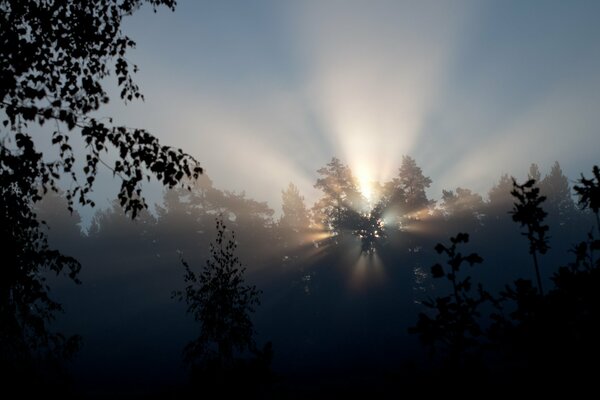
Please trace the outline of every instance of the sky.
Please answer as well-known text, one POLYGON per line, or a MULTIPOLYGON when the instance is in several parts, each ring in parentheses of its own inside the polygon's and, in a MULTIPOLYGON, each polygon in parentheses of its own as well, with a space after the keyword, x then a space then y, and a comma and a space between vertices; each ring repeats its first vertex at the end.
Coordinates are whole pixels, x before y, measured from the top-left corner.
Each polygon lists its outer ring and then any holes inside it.
POLYGON ((411 155, 433 181, 429 197, 440 199, 442 189, 466 187, 485 194, 503 172, 524 178, 531 162, 537 162, 544 174, 556 159, 572 180, 598 163, 600 115, 600 2, 596 1, 309 1, 209 1, 180 0, 174 13, 162 8, 155 14, 147 6, 125 21, 124 31, 138 43, 127 57, 141 68, 136 77, 146 101, 123 104, 116 96, 104 111, 123 124, 147 129, 169 145, 180 147, 197 158, 217 188, 243 191, 279 210, 282 189, 293 181, 311 204, 319 195, 313 186, 319 169, 335 155, 350 166, 362 185, 374 180, 383 181, 396 175, 403 155, 411 155))

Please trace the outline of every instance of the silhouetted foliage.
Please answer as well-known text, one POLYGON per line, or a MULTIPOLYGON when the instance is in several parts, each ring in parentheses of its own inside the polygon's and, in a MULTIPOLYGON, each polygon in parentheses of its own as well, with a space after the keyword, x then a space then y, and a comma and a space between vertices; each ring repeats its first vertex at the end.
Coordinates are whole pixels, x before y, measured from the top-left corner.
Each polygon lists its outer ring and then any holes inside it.
POLYGON ((200 335, 184 348, 184 360, 192 365, 192 380, 210 393, 230 393, 250 389, 236 386, 242 384, 255 386, 265 383, 270 378, 270 364, 272 357, 272 346, 268 342, 262 350, 257 348, 253 338, 254 331, 251 316, 259 302, 260 291, 254 286, 246 284, 244 280, 245 269, 236 254, 237 246, 234 233, 226 234, 227 229, 220 215, 216 221, 217 237, 210 247, 210 257, 201 273, 194 272, 186 262, 182 261, 185 268, 185 281, 187 285, 184 291, 174 291, 172 296, 186 302, 188 311, 200 325, 200 335))
POLYGON ((468 189, 458 187, 455 192, 443 190, 442 201, 442 207, 449 216, 456 218, 477 218, 483 207, 483 199, 479 194, 475 193, 468 189))
POLYGON ((582 242, 574 248, 575 260, 566 266, 559 268, 552 278, 554 286, 544 297, 540 295, 530 280, 519 279, 500 293, 499 309, 508 310, 508 316, 501 313, 494 313, 491 317, 494 321, 490 329, 489 336, 498 355, 499 365, 495 367, 502 373, 503 378, 514 382, 521 380, 523 375, 533 371, 550 379, 556 379, 556 387, 567 386, 575 384, 587 385, 592 372, 588 367, 600 354, 600 346, 596 343, 599 332, 596 322, 600 316, 600 299, 598 288, 600 284, 599 263, 593 260, 593 248, 600 249, 600 242, 590 237, 587 242, 582 242))
POLYGON ((187 302, 188 310, 201 325, 201 332, 198 338, 185 347, 185 359, 189 362, 217 359, 220 365, 226 366, 232 362, 236 351, 242 352, 254 348, 253 327, 250 314, 259 303, 259 292, 255 286, 244 285, 244 268, 235 253, 237 246, 233 231, 230 238, 225 237, 226 227, 220 216, 217 220, 217 237, 210 247, 210 257, 201 273, 195 273, 186 262, 182 261, 186 271, 185 278, 187 285, 184 292, 178 291, 173 293, 179 300, 187 302))
POLYGON ((578 185, 574 186, 575 191, 579 197, 579 205, 585 208, 589 208, 595 214, 599 232, 600 234, 600 168, 597 166, 593 166, 593 178, 587 180, 582 173, 581 177, 578 181, 578 185))
POLYGON ((475 296, 470 293, 473 285, 470 275, 462 279, 459 276, 461 265, 466 262, 471 266, 481 263, 482 259, 476 252, 465 256, 457 249, 457 245, 469 242, 469 235, 465 233, 459 233, 456 237, 452 237, 450 247, 439 243, 434 247, 438 254, 446 254, 448 258, 446 270, 441 264, 436 264, 431 267, 432 278, 441 278, 445 277, 452 283, 452 294, 421 302, 427 307, 435 311, 433 318, 424 313, 419 314, 417 325, 408 331, 417 334, 424 344, 432 347, 441 346, 447 353, 449 364, 453 367, 464 361, 468 351, 476 348, 483 333, 479 321, 481 304, 490 299, 490 296, 479 283, 475 296))
POLYGON ((537 256, 537 254, 545 254, 549 248, 547 234, 549 227, 543 223, 547 213, 539 206, 545 201, 546 197, 539 194, 539 188, 535 186, 535 181, 531 179, 520 185, 513 179, 513 189, 510 193, 518 200, 514 204, 511 213, 514 221, 520 223, 522 227, 526 227, 528 229, 522 234, 528 238, 530 244, 529 251, 533 258, 539 292, 543 295, 543 289, 537 256))
POLYGON ((431 206, 434 203, 428 199, 425 191, 430 186, 432 182, 430 178, 423 175, 422 169, 418 167, 415 160, 408 156, 403 156, 402 163, 399 170, 398 181, 399 186, 404 193, 406 200, 406 212, 409 213, 418 212, 431 206))
MULTIPOLYGON (((461 288, 460 283, 465 282, 470 288, 470 277, 455 283, 454 268, 447 272, 437 263, 431 270, 433 278, 446 276, 453 284, 455 296, 439 297, 424 303, 427 307, 438 310, 435 320, 421 312, 416 326, 410 331, 419 334, 423 342, 428 345, 458 343, 455 359, 466 358, 474 354, 482 355, 480 372, 487 369, 488 373, 479 378, 512 385, 537 385, 525 377, 535 372, 552 380, 557 387, 586 384, 593 374, 586 366, 595 361, 600 354, 600 346, 597 342, 599 331, 595 322, 600 316, 600 297, 598 290, 600 283, 600 261, 594 255, 594 251, 600 250, 600 242, 590 233, 587 240, 576 245, 573 250, 574 261, 558 269, 551 279, 554 285, 545 296, 541 288, 540 272, 535 255, 545 253, 548 249, 548 226, 543 224, 546 213, 541 206, 545 199, 535 185, 535 181, 531 179, 519 186, 514 180, 512 194, 516 199, 512 213, 514 220, 526 228, 524 235, 528 237, 530 244, 529 251, 534 257, 538 289, 534 287, 531 280, 517 279, 511 284, 507 284, 496 299, 479 287, 480 296, 472 303, 479 306, 489 299, 489 307, 483 309, 490 315, 478 312, 465 313, 472 318, 467 320, 475 327, 468 334, 456 335, 456 326, 450 323, 459 319, 456 312, 460 298, 456 294, 461 288), (483 323, 488 325, 486 329, 481 328, 483 323)), ((557 182, 560 190, 548 191, 554 193, 566 215, 564 220, 572 220, 573 209, 569 210, 569 197, 563 193, 568 186, 556 162, 550 175, 552 181, 557 182)), ((453 247, 438 245, 435 250, 450 255, 450 266, 459 264, 461 254, 456 252, 455 245, 465 238, 460 234, 452 240, 453 247)), ((530 169, 530 177, 539 177, 539 171, 535 165, 530 169)))
MULTIPOLYGON (((287 378, 274 384, 269 365, 272 354, 271 346, 234 348, 229 363, 221 360, 217 341, 208 342, 206 355, 192 360, 190 394, 201 393, 214 397, 228 394, 263 397, 282 387, 298 389, 300 399, 315 393, 337 393, 341 387, 354 394, 354 383, 347 387, 349 378, 359 387, 374 387, 384 395, 399 384, 420 385, 413 377, 421 364, 425 369, 422 382, 438 381, 440 387, 455 383, 459 376, 514 387, 533 371, 560 381, 586 371, 577 363, 592 362, 599 353, 593 338, 599 333, 593 324, 598 318, 597 272, 598 246, 593 237, 575 247, 572 261, 563 244, 586 232, 592 212, 567 211, 562 225, 552 225, 552 261, 541 273, 547 292, 542 297, 534 282, 522 279, 531 256, 509 216, 510 182, 506 193, 497 192, 503 204, 486 201, 468 189, 445 190, 439 207, 417 216, 404 214, 404 192, 398 188, 398 214, 393 214, 384 201, 371 203, 368 208, 346 221, 344 238, 326 228, 307 232, 308 244, 292 244, 303 236, 294 221, 306 221, 306 211, 299 191, 291 189, 285 213, 299 218, 282 218, 274 223, 269 205, 239 193, 218 189, 206 174, 188 182, 192 190, 178 187, 166 190, 155 215, 142 211, 133 222, 116 201, 107 210, 98 210, 85 237, 78 234, 75 220, 49 235, 52 244, 78 255, 84 265, 85 293, 58 285, 57 296, 69 311, 69 319, 57 319, 61 331, 81 331, 90 338, 77 360, 88 369, 84 376, 120 389, 120 375, 127 376, 136 388, 153 375, 150 392, 163 380, 177 379, 178 351, 196 332, 199 325, 183 320, 179 303, 164 303, 164 286, 181 287, 171 269, 179 256, 191 267, 213 258, 208 245, 215 238, 214 217, 222 213, 227 227, 222 244, 225 248, 230 230, 236 232, 236 254, 249 265, 242 278, 264 289, 260 306, 252 316, 252 324, 277 344, 276 366, 287 378), (438 278, 423 272, 422 265, 433 265, 435 254, 427 250, 452 232, 464 232, 467 227, 474 232, 469 241, 486 259, 486 268, 464 269, 469 253, 463 253, 464 235, 437 249, 451 260, 432 270, 438 278), (430 307, 422 311, 429 320, 419 318, 416 335, 402 336, 421 310, 414 300, 426 297, 430 307), (391 382, 388 375, 414 356, 418 368, 391 382), (433 359, 423 358, 420 347, 413 345, 425 331, 430 336, 426 349, 435 349, 433 359), (455 273, 450 262, 460 256, 465 260, 455 273), (55 242, 55 233, 67 232, 55 242)), ((60 215, 45 211, 51 228, 60 215)), ((252 342, 265 340, 255 333, 252 342)), ((203 272, 193 270, 198 280, 203 272)), ((61 206, 54 195, 51 203, 61 206)))
POLYGON ((27 382, 28 386, 19 390, 34 390, 46 371, 38 371, 42 362, 60 361, 71 356, 78 348, 79 340, 78 336, 66 337, 60 333, 50 332, 49 324, 62 309, 61 305, 52 299, 46 279, 49 274, 65 274, 76 283, 80 265, 76 260, 49 248, 43 222, 39 222, 33 207, 41 198, 39 190, 39 177, 45 168, 28 137, 18 134, 20 152, 12 152, 0 146, 0 242, 3 246, 2 277, 0 282, 0 368, 9 388, 27 382))
MULTIPOLYGON (((45 166, 36 170, 38 183, 46 189, 56 189, 56 181, 63 172, 73 180, 65 194, 71 208, 74 202, 95 205, 89 196, 94 183, 99 163, 104 164, 122 180, 118 197, 122 206, 135 217, 146 205, 140 189, 143 179, 154 176, 166 186, 172 187, 181 182, 184 177, 197 177, 202 171, 193 158, 179 150, 160 145, 157 139, 145 130, 112 125, 112 120, 99 119, 90 115, 110 100, 102 85, 114 69, 123 100, 128 101, 143 97, 131 74, 138 70, 126 58, 127 50, 136 44, 120 30, 123 18, 134 13, 146 1, 156 7, 163 5, 173 9, 175 0, 115 0, 90 2, 68 1, 51 2, 39 0, 10 1, 2 0, 0 6, 0 79, 3 83, 0 90, 0 110, 6 117, 0 129, 16 149, 10 148, 6 142, 2 144, 7 152, 23 150, 23 137, 30 137, 26 130, 33 124, 53 123, 52 144, 58 147, 60 157, 57 161, 48 162, 36 159, 45 166), (75 167, 76 154, 69 141, 75 129, 80 132, 86 146, 83 181, 75 167), (111 167, 101 156, 111 148, 118 154, 111 167)), ((32 156, 40 154, 29 139, 33 150, 24 153, 32 156)))
POLYGON ((489 201, 486 208, 489 215, 493 218, 498 220, 499 219, 506 218, 507 213, 511 208, 513 200, 511 194, 510 194, 513 189, 513 178, 506 174, 503 174, 496 185, 488 192, 488 197, 489 201))
POLYGON ((542 178, 541 177, 541 173, 537 164, 533 163, 530 166, 528 174, 528 180, 533 180, 537 182, 540 182, 542 178))
POLYGON ((54 248, 60 242, 62 250, 69 252, 72 249, 76 247, 82 236, 82 222, 81 215, 75 210, 71 213, 67 208, 67 204, 62 191, 57 192, 49 191, 45 193, 40 201, 35 203, 34 210, 39 221, 44 221, 48 226, 49 245, 54 248), (68 250, 64 248, 66 243, 70 244, 68 250))
POLYGON ((551 219, 558 220, 556 226, 558 227, 568 222, 568 218, 573 216, 574 204, 568 179, 563 173, 559 163, 555 162, 552 166, 549 174, 540 180, 536 180, 539 184, 541 194, 546 196, 546 201, 544 206, 551 219))
POLYGON ((367 202, 358 189, 357 183, 349 167, 341 163, 340 159, 334 158, 327 165, 317 171, 320 176, 314 186, 323 191, 323 197, 314 204, 313 211, 314 217, 317 223, 337 235, 341 234, 345 231, 352 231, 357 224, 361 217, 361 213, 366 211, 367 202))
POLYGON ((383 219, 383 208, 381 203, 379 203, 369 211, 362 214, 360 218, 354 233, 356 235, 361 239, 361 252, 364 253, 371 254, 375 252, 378 245, 387 237, 386 232, 386 228, 383 219))
POLYGON ((409 156, 403 156, 402 163, 399 169, 398 176, 384 184, 384 193, 382 200, 387 210, 392 212, 399 218, 418 219, 423 213, 427 212, 434 203, 427 198, 426 189, 430 186, 432 182, 430 178, 423 175, 422 169, 417 165, 415 160, 409 156))
POLYGON ((591 359, 600 355, 600 345, 596 342, 600 331, 597 322, 600 317, 600 294, 598 289, 600 285, 600 257, 595 257, 594 253, 600 250, 600 241, 589 234, 587 240, 579 243, 573 248, 574 261, 565 266, 559 268, 552 278, 556 288, 549 295, 553 305, 557 308, 557 319, 560 318, 562 327, 569 337, 564 339, 576 344, 580 353, 588 352, 591 359))
POLYGON ((282 209, 283 213, 279 223, 280 226, 284 226, 296 232, 302 232, 308 229, 310 222, 308 212, 305 205, 303 196, 301 196, 299 190, 294 184, 290 183, 288 187, 285 191, 282 191, 282 209))
POLYGON ((304 201, 304 197, 300 195, 298 188, 294 184, 290 183, 287 189, 282 192, 282 215, 278 223, 286 247, 291 246, 297 246, 303 244, 306 240, 305 238, 310 228, 310 217, 304 201))

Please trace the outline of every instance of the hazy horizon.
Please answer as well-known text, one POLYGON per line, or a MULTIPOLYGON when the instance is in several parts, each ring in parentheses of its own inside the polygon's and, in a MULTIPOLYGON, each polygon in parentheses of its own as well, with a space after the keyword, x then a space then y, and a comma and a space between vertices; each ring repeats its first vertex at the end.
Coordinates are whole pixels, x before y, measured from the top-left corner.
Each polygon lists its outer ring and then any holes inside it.
MULTIPOLYGON (((593 105, 600 103, 600 48, 597 44, 600 28, 593 17, 600 9, 597 2, 470 2, 292 2, 262 1, 247 3, 179 1, 175 12, 160 10, 155 15, 148 6, 124 20, 124 31, 138 43, 127 58, 141 67, 135 78, 145 96, 145 102, 135 101, 125 105, 115 97, 100 113, 130 126, 146 128, 166 144, 178 146, 196 157, 218 187, 247 193, 279 210, 281 190, 291 181, 297 185, 310 204, 319 193, 312 187, 318 169, 334 156, 349 164, 361 182, 386 180, 396 175, 402 155, 411 155, 434 181, 427 194, 438 199, 443 189, 466 187, 484 195, 503 172, 520 177, 533 161, 544 173, 558 160, 568 178, 575 179, 595 162, 595 149, 600 147, 600 116, 593 105)), ((101 205, 116 186, 104 171, 95 195, 101 205)), ((158 200, 159 190, 149 185, 150 199, 158 200)))

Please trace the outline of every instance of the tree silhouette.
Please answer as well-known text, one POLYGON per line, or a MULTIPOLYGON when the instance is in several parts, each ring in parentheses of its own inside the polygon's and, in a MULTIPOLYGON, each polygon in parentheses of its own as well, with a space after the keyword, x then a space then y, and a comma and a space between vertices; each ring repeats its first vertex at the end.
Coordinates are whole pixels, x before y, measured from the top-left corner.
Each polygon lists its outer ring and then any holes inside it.
POLYGON ((403 189, 400 185, 398 178, 393 178, 392 180, 384 183, 381 189, 381 195, 377 204, 383 213, 394 217, 396 223, 392 224, 388 223, 388 225, 398 225, 406 211, 406 196, 403 189))
POLYGON ((575 191, 579 197, 579 205, 585 208, 589 208, 595 214, 599 232, 600 232, 600 168, 597 166, 593 166, 593 178, 587 180, 582 173, 581 177, 578 181, 578 185, 574 186, 575 191))
POLYGON ((537 164, 533 163, 530 166, 528 174, 528 180, 535 180, 536 182, 540 182, 541 180, 541 173, 537 164))
POLYGON ((173 296, 186 303, 188 312, 201 324, 200 336, 187 345, 184 351, 185 361, 194 364, 216 363, 218 368, 232 368, 236 353, 256 349, 253 337, 253 326, 250 315, 259 303, 260 291, 253 286, 244 283, 244 268, 235 253, 237 246, 234 233, 228 238, 226 234, 227 230, 221 216, 216 219, 217 238, 210 246, 210 257, 201 273, 194 272, 186 262, 182 261, 185 268, 185 281, 187 285, 184 291, 175 291, 173 296))
POLYGON ((522 234, 528 238, 530 244, 529 251, 533 258, 538 288, 542 296, 544 294, 537 255, 538 253, 545 254, 549 248, 547 234, 549 227, 543 223, 547 213, 539 206, 545 201, 546 197, 539 194, 539 188, 534 186, 535 182, 532 178, 520 186, 513 178, 513 189, 510 194, 518 200, 514 204, 511 212, 513 221, 520 223, 522 227, 526 227, 526 231, 522 234))
POLYGON ((208 248, 208 239, 204 238, 204 232, 210 231, 214 225, 214 217, 220 213, 226 213, 230 211, 224 209, 224 193, 213 186, 213 182, 207 174, 203 174, 195 180, 187 182, 189 189, 178 187, 164 190, 163 199, 163 204, 157 206, 158 225, 156 229, 157 240, 161 242, 164 249, 169 251, 200 248, 208 248))
POLYGON ((402 222, 417 219, 433 205, 433 202, 428 199, 426 194, 426 190, 431 184, 431 179, 423 175, 422 169, 417 165, 415 160, 409 156, 403 156, 402 163, 399 169, 398 176, 383 185, 383 195, 381 199, 382 204, 387 213, 392 213, 402 222))
POLYGON ((420 212, 433 204, 427 197, 426 190, 430 186, 432 182, 430 178, 423 175, 422 169, 417 165, 415 160, 409 156, 403 156, 402 162, 397 180, 399 188, 403 191, 406 199, 406 206, 405 211, 408 213, 420 212))
POLYGON ((506 217, 507 211, 510 210, 513 200, 510 193, 513 188, 512 184, 513 180, 509 175, 503 174, 496 185, 488 192, 488 197, 489 201, 487 204, 487 211, 490 216, 495 219, 498 220, 506 217))
POLYGON ((452 285, 452 294, 424 301, 422 304, 436 312, 433 318, 424 313, 419 314, 417 325, 409 329, 410 333, 418 334, 422 342, 426 345, 434 347, 438 345, 448 352, 448 362, 451 367, 457 366, 468 350, 476 348, 483 333, 478 320, 480 316, 479 308, 481 304, 491 298, 489 294, 483 290, 482 286, 478 285, 477 295, 471 295, 472 284, 470 275, 460 280, 459 275, 461 265, 465 262, 472 266, 484 261, 476 252, 465 256, 458 250, 457 246, 462 243, 468 243, 469 235, 465 233, 460 233, 450 239, 452 245, 448 246, 438 243, 435 248, 438 254, 445 253, 448 257, 447 264, 449 268, 445 269, 441 264, 436 264, 431 267, 432 278, 441 278, 446 277, 452 285))
POLYGON ((442 193, 442 207, 449 215, 459 217, 468 215, 473 216, 479 212, 483 207, 483 199, 479 194, 475 193, 468 189, 458 187, 455 192, 443 190, 442 193))
POLYGON ((301 196, 297 187, 291 182, 285 191, 282 191, 282 209, 283 213, 279 222, 280 226, 285 226, 297 232, 301 232, 308 229, 310 222, 308 212, 304 203, 304 197, 301 196))
POLYGON ((568 179, 564 174, 558 162, 555 162, 551 168, 551 172, 541 180, 536 180, 539 184, 541 194, 546 196, 545 208, 548 212, 550 218, 558 221, 559 225, 564 225, 572 214, 574 207, 573 199, 571 196, 571 191, 568 179))
MULTIPOLYGON (((56 180, 64 173, 73 181, 66 194, 70 209, 75 201, 85 204, 95 205, 89 196, 94 183, 99 164, 104 164, 122 180, 118 197, 122 206, 134 217, 146 206, 140 184, 152 175, 168 187, 176 186, 185 177, 197 177, 202 171, 193 158, 179 150, 161 145, 156 138, 144 130, 112 125, 112 119, 99 119, 91 115, 110 100, 102 85, 114 69, 123 101, 129 101, 143 97, 131 74, 138 70, 126 58, 127 50, 135 45, 134 41, 122 33, 121 27, 124 17, 131 15, 146 2, 156 7, 163 5, 173 9, 175 0, 111 0, 99 2, 24 0, 20 1, 0 0, 0 112, 6 116, 0 131, 7 140, 1 144, 7 152, 24 150, 22 137, 29 138, 28 129, 33 125, 53 124, 52 144, 58 148, 59 158, 50 162, 35 158, 45 166, 36 170, 38 183, 48 189, 56 189, 56 180), (69 141, 75 131, 79 132, 85 144, 85 159, 81 172, 76 169, 76 153, 69 141), (101 156, 111 148, 117 154, 111 166, 101 156)), ((22 153, 33 157, 42 151, 35 150, 22 153)))
POLYGON ((304 202, 304 197, 301 196, 297 187, 291 182, 287 189, 282 192, 282 210, 283 212, 278 224, 282 234, 285 247, 302 245, 305 241, 304 236, 310 229, 310 220, 308 212, 304 202))
POLYGON ((76 260, 50 248, 47 241, 47 236, 33 208, 35 203, 41 199, 37 178, 43 173, 44 165, 39 159, 40 155, 34 151, 32 142, 25 136, 18 136, 21 153, 11 152, 0 146, 0 241, 3 247, 3 274, 0 283, 0 365, 9 387, 18 384, 23 379, 28 382, 27 390, 33 390, 37 384, 34 374, 40 360, 59 360, 70 357, 78 347, 79 338, 75 336, 68 338, 61 334, 49 331, 49 323, 54 320, 56 312, 62 311, 62 306, 50 297, 50 289, 45 281, 49 272, 58 275, 65 273, 74 282, 79 283, 77 276, 81 266, 76 260))
POLYGON ((357 226, 354 231, 354 234, 358 236, 361 240, 361 253, 372 254, 376 251, 377 246, 381 241, 387 237, 386 231, 386 227, 383 221, 383 208, 382 203, 378 203, 368 212, 361 215, 357 226))
POLYGON ((317 171, 320 176, 314 187, 323 191, 323 197, 314 204, 313 211, 316 221, 335 234, 341 234, 345 231, 350 231, 357 227, 361 212, 366 212, 367 201, 361 194, 358 189, 357 183, 349 167, 341 163, 340 160, 334 157, 327 165, 317 171))
MULTIPOLYGON (((478 378, 521 388, 532 385, 539 389, 539 381, 529 379, 532 373, 552 379, 553 385, 569 387, 593 384, 595 374, 589 365, 597 360, 600 350, 597 338, 600 333, 596 322, 600 316, 600 260, 597 256, 600 243, 590 232, 587 239, 573 247, 574 260, 558 270, 552 277, 553 286, 544 295, 536 254, 542 254, 548 250, 547 237, 548 228, 544 223, 546 214, 541 206, 545 199, 532 178, 521 185, 513 180, 512 196, 516 199, 512 212, 513 220, 522 224, 530 244, 529 253, 533 255, 538 288, 531 280, 517 279, 511 284, 507 284, 496 299, 480 287, 479 296, 472 298, 473 309, 466 307, 461 315, 459 304, 468 302, 462 297, 463 284, 470 288, 470 277, 460 280, 455 273, 462 257, 456 248, 456 244, 466 240, 462 233, 451 239, 452 246, 437 245, 436 250, 449 256, 449 271, 439 264, 434 265, 431 270, 433 277, 447 277, 452 284, 453 294, 424 302, 425 306, 435 311, 433 316, 421 312, 416 326, 409 330, 418 334, 425 345, 441 347, 449 352, 452 367, 459 366, 456 360, 473 359, 470 355, 484 355, 474 360, 484 361, 473 372, 485 372, 478 378), (472 326, 471 330, 461 331, 464 326, 472 326), (488 306, 480 307, 488 300, 492 302, 488 306), (491 311, 488 316, 484 312, 491 311)), ((433 375, 436 380, 450 378, 453 383, 460 368, 452 368, 440 376, 434 375, 436 370, 427 371, 428 380, 433 375)), ((560 188, 568 187, 556 163, 551 174, 560 188)), ((592 184, 588 180, 579 193, 590 193, 592 184)), ((529 176, 540 176, 533 167, 529 176)), ((591 202, 581 202, 584 208, 591 207, 591 202)), ((455 199, 447 191, 445 198, 455 199)), ((567 211, 568 203, 562 195, 563 200, 567 211)))

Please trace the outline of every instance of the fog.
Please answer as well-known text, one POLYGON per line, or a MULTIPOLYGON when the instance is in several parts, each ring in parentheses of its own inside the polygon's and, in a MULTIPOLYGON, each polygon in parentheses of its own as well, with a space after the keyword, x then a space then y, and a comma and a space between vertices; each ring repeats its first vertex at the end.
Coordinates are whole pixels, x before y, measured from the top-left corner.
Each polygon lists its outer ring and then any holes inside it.
MULTIPOLYGON (((460 231, 472 234, 465 251, 475 251, 484 258, 483 266, 467 270, 474 280, 495 294, 516 278, 535 279, 526 239, 509 213, 513 202, 510 180, 498 183, 488 197, 455 189, 456 201, 445 193, 444 199, 422 199, 427 208, 411 215, 386 212, 379 230, 383 232, 365 247, 364 238, 351 227, 339 231, 319 225, 319 204, 294 203, 289 196, 278 218, 268 204, 217 187, 206 174, 188 191, 181 189, 165 191, 160 206, 132 221, 117 204, 106 210, 98 210, 86 233, 81 232, 79 215, 67 213, 65 199, 50 193, 39 206, 38 216, 47 221, 50 244, 82 262, 81 286, 63 279, 52 280, 52 294, 66 309, 52 327, 62 332, 82 334, 84 344, 69 368, 80 391, 101 396, 111 393, 145 394, 176 389, 187 382, 188 370, 182 360, 182 348, 198 334, 201 325, 186 313, 185 305, 172 298, 171 293, 184 287, 182 259, 200 272, 209 258, 209 243, 215 239, 215 217, 222 216, 228 232, 235 232, 239 258, 246 268, 245 279, 262 291, 259 305, 253 315, 258 346, 271 341, 274 349, 273 370, 292 393, 319 393, 323 390, 342 390, 341 382, 357 379, 355 387, 363 389, 370 384, 391 385, 384 377, 427 359, 416 335, 408 335, 408 328, 415 325, 423 301, 448 289, 445 283, 431 278, 429 267, 442 259, 432 248, 460 231)), ((568 251, 594 227, 593 214, 577 210, 572 194, 552 190, 570 182, 560 173, 549 177, 550 171, 540 177, 549 216, 551 250, 540 258, 542 278, 547 287, 558 268, 572 260, 568 251)), ((323 191, 320 200, 328 198, 323 191)))

